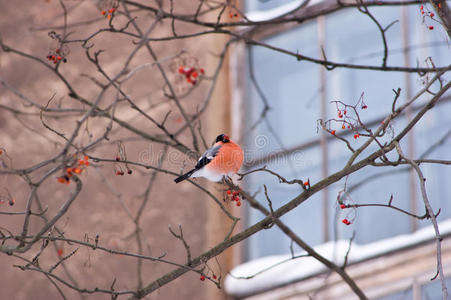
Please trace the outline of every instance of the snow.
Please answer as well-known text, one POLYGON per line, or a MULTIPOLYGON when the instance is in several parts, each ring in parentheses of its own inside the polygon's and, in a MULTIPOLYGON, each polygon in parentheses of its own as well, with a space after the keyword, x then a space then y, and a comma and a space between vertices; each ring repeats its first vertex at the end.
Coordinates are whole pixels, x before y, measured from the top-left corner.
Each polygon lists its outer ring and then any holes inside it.
MULTIPOLYGON (((246 13, 246 17, 251 21, 257 22, 260 21, 264 21, 279 17, 280 16, 285 14, 295 9, 301 5, 306 0, 295 0, 293 1, 288 3, 277 7, 272 9, 260 11, 253 11, 246 13)), ((311 1, 307 4, 310 5, 315 4, 320 2, 320 0, 309 0, 311 1)))
MULTIPOLYGON (((225 279, 225 289, 228 294, 237 297, 247 296, 286 284, 300 280, 319 273, 325 271, 326 267, 315 259, 311 257, 302 257, 291 259, 291 254, 286 255, 275 255, 257 259, 235 267, 225 279), (249 279, 242 279, 238 277, 246 277, 256 275, 249 279), (262 270, 266 270, 260 274, 254 275, 262 270), (283 260, 288 260, 282 264, 283 260)), ((348 258, 348 263, 353 263, 368 259, 425 242, 433 240, 435 237, 434 227, 430 226, 411 234, 402 235, 363 245, 359 245, 353 242, 348 258)), ((349 241, 345 240, 333 241, 318 246, 314 248, 316 252, 339 265, 343 264, 346 253, 348 251, 349 241)), ((442 236, 451 233, 451 220, 447 220, 439 224, 439 229, 442 236)), ((304 253, 296 253, 295 256, 306 254, 304 253)))

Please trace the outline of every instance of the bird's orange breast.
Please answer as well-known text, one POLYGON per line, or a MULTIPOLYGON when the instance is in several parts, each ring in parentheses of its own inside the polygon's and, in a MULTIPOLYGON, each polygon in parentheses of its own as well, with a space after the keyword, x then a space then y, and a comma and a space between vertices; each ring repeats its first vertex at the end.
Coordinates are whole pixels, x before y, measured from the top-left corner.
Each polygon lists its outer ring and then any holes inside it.
POLYGON ((207 167, 223 174, 232 173, 237 173, 241 167, 243 162, 244 156, 243 151, 239 145, 233 142, 229 142, 223 144, 218 153, 215 157, 206 167, 207 167))

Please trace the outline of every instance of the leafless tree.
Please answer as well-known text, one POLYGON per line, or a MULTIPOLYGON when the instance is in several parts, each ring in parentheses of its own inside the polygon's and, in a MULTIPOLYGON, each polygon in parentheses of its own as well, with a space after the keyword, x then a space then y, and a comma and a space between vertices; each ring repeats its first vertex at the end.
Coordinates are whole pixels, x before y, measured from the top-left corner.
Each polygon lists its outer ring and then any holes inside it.
MULTIPOLYGON (((371 166, 413 170, 417 176, 425 211, 421 215, 398 207, 388 198, 386 204, 365 204, 348 201, 353 187, 345 187, 336 198, 343 209, 358 209, 363 206, 382 206, 419 219, 429 219, 435 230, 437 250, 437 277, 442 283, 443 300, 448 297, 441 260, 441 234, 436 218, 441 208, 431 207, 425 187, 428 183, 422 170, 424 164, 450 165, 451 161, 425 157, 409 157, 399 144, 427 113, 441 102, 448 101, 451 83, 446 78, 450 65, 438 66, 431 62, 414 66, 392 65, 388 59, 391 53, 386 34, 393 24, 384 27, 371 12, 374 6, 421 6, 427 18, 443 28, 451 38, 451 14, 447 1, 386 1, 382 0, 328 1, 312 4, 307 0, 294 9, 282 15, 262 21, 249 20, 236 1, 198 0, 182 5, 173 0, 137 1, 58 1, 35 5, 39 11, 45 11, 48 4, 59 11, 49 23, 31 28, 30 33, 40 37, 44 35, 50 50, 32 48, 2 35, 0 41, 3 62, 7 59, 23 66, 29 66, 33 77, 43 77, 50 81, 45 87, 17 87, 12 74, 0 74, 1 93, 16 101, 1 101, 2 118, 15 120, 21 125, 19 130, 29 131, 44 142, 46 153, 39 152, 34 144, 6 146, 0 136, 0 153, 1 195, 0 214, 5 222, 0 224, 1 253, 14 257, 16 269, 42 274, 64 300, 66 290, 75 290, 83 297, 87 294, 108 294, 112 299, 123 298, 136 299, 145 297, 187 273, 194 273, 221 289, 225 273, 217 259, 221 253, 260 231, 276 226, 306 253, 340 276, 360 299, 368 299, 344 268, 322 256, 281 220, 282 216, 299 208, 315 194, 335 183, 344 181, 355 172, 371 166), (232 47, 240 44, 261 47, 304 61, 322 66, 328 71, 340 68, 417 74, 423 81, 421 90, 401 104, 398 100, 403 91, 393 86, 392 110, 376 124, 370 124, 361 115, 367 107, 362 98, 356 103, 341 101, 331 102, 337 110, 336 118, 318 121, 318 129, 327 134, 327 138, 340 140, 349 150, 348 159, 341 169, 317 182, 310 181, 307 173, 304 178, 286 178, 266 167, 256 168, 240 174, 241 179, 262 171, 271 175, 282 185, 299 185, 301 192, 278 209, 273 209, 269 190, 264 185, 265 204, 258 202, 253 192, 228 179, 217 185, 222 192, 202 181, 188 180, 197 190, 197 194, 205 194, 230 220, 230 227, 220 243, 194 256, 182 224, 177 228, 169 227, 169 235, 186 254, 184 261, 167 258, 165 253, 154 254, 142 238, 149 234, 142 221, 149 204, 158 176, 172 186, 174 178, 191 165, 210 144, 211 136, 205 136, 202 126, 221 72, 232 47), (329 60, 325 51, 318 58, 273 45, 259 37, 265 27, 276 30, 293 26, 344 9, 355 9, 368 16, 379 30, 383 53, 380 65, 369 65, 329 60), (127 240, 128 247, 113 246, 102 239, 102 232, 85 234, 83 238, 72 234, 65 226, 67 213, 83 200, 83 191, 90 187, 89 197, 94 201, 92 177, 96 178, 122 206, 127 220, 114 220, 119 227, 122 221, 134 223, 133 240, 127 240), (136 261, 136 285, 123 288, 121 274, 114 275, 115 280, 110 285, 88 288, 79 282, 79 275, 71 267, 71 261, 84 250, 102 252, 113 257, 129 257, 136 261), (147 181, 135 207, 123 199, 120 189, 112 181, 138 177, 147 181), (208 54, 214 62, 207 69, 202 52, 191 53, 184 45, 218 37, 222 39, 221 52, 208 54), (243 202, 261 212, 265 217, 241 231, 235 226, 241 221, 230 208, 243 202), (146 261, 171 267, 155 280, 148 280, 143 274, 146 261), (131 143, 140 141, 152 145, 158 150, 149 162, 132 149, 131 143), (392 130, 392 123, 407 113, 412 114, 409 120, 399 131, 392 130), (345 126, 351 134, 342 134, 336 127, 345 126), (143 74, 147 74, 148 85, 136 85, 143 82, 143 74), (363 142, 358 146, 352 143, 356 138, 363 142), (20 153, 19 147, 27 149, 20 153)), ((264 108, 257 123, 265 121, 270 105, 255 79, 251 58, 248 72, 262 99, 264 108)), ((450 136, 450 131, 430 147, 437 147, 450 136)), ((353 220, 344 219, 343 223, 350 224, 353 220)), ((85 219, 87 212, 76 217, 85 219)))

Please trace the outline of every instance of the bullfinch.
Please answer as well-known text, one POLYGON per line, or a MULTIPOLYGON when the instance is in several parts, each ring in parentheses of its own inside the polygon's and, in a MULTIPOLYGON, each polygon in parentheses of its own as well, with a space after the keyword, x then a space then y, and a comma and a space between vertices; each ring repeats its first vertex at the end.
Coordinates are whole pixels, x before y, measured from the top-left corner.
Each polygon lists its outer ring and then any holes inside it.
POLYGON ((215 182, 220 181, 225 176, 231 176, 239 171, 242 165, 244 156, 242 148, 236 143, 229 139, 228 135, 224 134, 221 134, 217 136, 215 144, 210 148, 200 157, 196 165, 193 169, 177 178, 174 181, 178 183, 190 177, 203 177, 215 182))

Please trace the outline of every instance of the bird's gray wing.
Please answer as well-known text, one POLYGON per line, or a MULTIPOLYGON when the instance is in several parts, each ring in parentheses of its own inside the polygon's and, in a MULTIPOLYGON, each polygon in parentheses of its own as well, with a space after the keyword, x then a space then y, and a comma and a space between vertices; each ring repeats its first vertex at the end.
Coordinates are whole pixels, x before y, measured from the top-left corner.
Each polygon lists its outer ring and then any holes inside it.
POLYGON ((218 145, 210 148, 200 157, 195 167, 195 169, 200 169, 209 163, 213 160, 213 158, 218 154, 219 150, 222 146, 223 145, 218 145))

